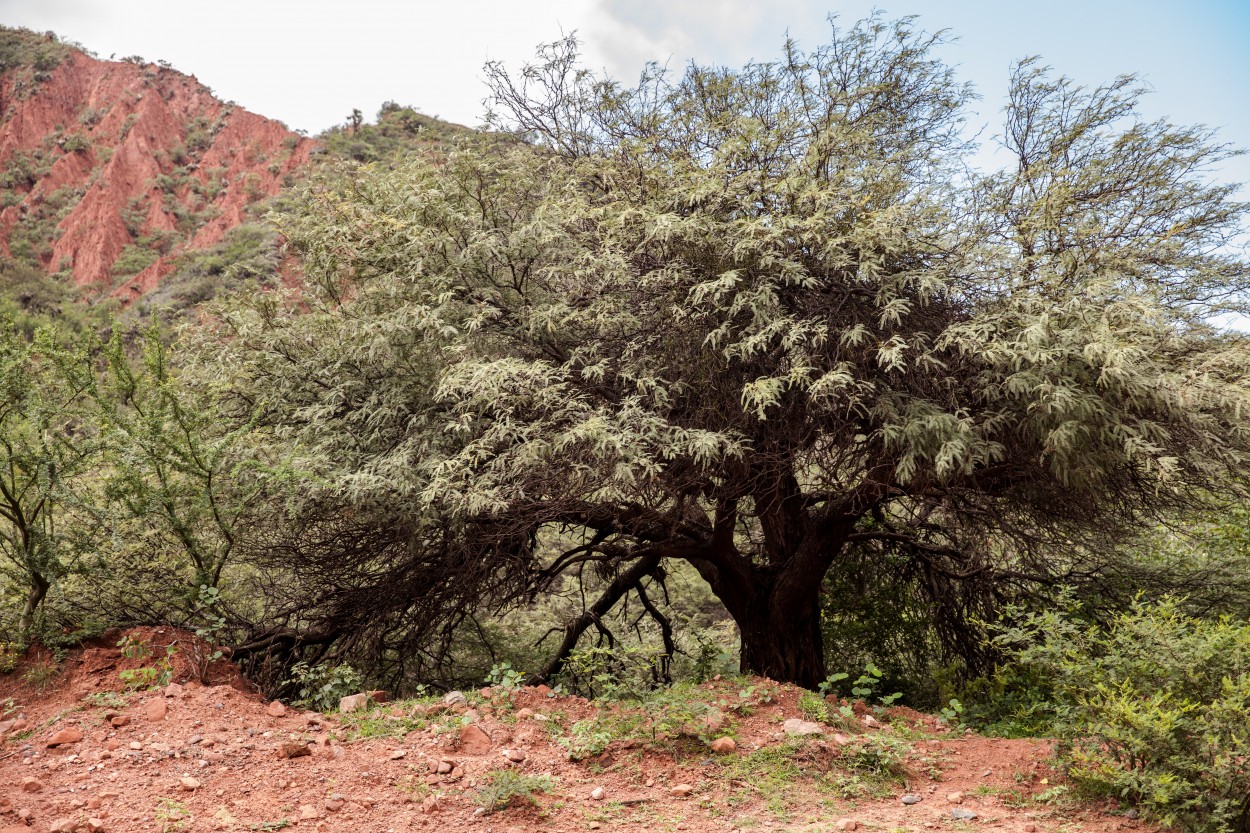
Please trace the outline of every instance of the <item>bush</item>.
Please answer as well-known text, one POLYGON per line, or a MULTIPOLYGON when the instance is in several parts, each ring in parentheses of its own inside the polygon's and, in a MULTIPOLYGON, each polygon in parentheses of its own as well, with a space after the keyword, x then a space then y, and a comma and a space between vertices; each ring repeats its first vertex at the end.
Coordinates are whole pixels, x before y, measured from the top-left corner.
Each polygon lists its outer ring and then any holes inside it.
POLYGON ((534 797, 534 793, 545 793, 552 789, 554 781, 551 777, 527 775, 510 769, 488 772, 484 785, 479 789, 478 802, 487 814, 507 808, 517 799, 533 804, 537 803, 534 797))
POLYGON ((1086 795, 1114 797, 1136 805, 1159 822, 1199 833, 1246 833, 1250 828, 1250 737, 1246 734, 1250 706, 1250 624, 1228 618, 1205 620, 1182 615, 1180 600, 1166 600, 1150 610, 1140 602, 1102 628, 1085 624, 1066 613, 1031 614, 998 637, 1028 672, 1051 680, 1055 729, 1063 741, 1060 750, 1073 783, 1086 795))

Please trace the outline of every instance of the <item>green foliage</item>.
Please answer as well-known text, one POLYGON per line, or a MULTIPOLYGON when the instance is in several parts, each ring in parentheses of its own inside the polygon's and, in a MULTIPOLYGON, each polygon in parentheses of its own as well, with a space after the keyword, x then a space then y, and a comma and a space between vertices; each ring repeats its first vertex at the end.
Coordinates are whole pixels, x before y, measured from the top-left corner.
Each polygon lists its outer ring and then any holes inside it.
POLYGON ((555 782, 551 776, 539 776, 526 774, 514 769, 492 771, 485 774, 484 783, 478 788, 477 803, 489 814, 505 809, 518 800, 537 806, 535 795, 548 792, 554 788, 555 782))
POLYGON ((1250 714, 1250 625, 1237 619, 1204 620, 1185 616, 1178 602, 1167 600, 1153 606, 1140 605, 1113 617, 1105 628, 1084 623, 1063 612, 1031 613, 1003 632, 1000 641, 1014 650, 1016 661, 1051 680, 1054 729, 1067 741, 1062 752, 1072 783, 1087 795, 1110 796, 1138 806, 1163 823, 1202 833, 1240 833, 1250 828, 1245 796, 1250 795, 1250 778, 1244 764, 1250 754, 1245 715, 1250 714))
POLYGON ((13 322, 0 317, 0 578, 25 589, 25 598, 17 610, 0 605, 0 619, 5 631, 29 639, 36 613, 53 585, 81 567, 102 533, 90 478, 99 457, 98 442, 85 419, 95 383, 94 369, 86 341, 72 338, 48 328, 37 329, 30 340, 15 329, 13 322))
POLYGON ((511 663, 505 661, 492 666, 484 681, 487 685, 501 688, 506 691, 514 691, 523 685, 525 680, 525 674, 512 668, 511 663))
MULTIPOLYGON (((154 665, 142 665, 137 668, 119 670, 118 675, 119 679, 128 690, 146 690, 165 686, 172 680, 173 672, 172 659, 179 652, 176 644, 169 644, 154 665)), ((124 656, 145 663, 154 657, 153 649, 150 643, 125 635, 117 644, 124 656)))
POLYGON ((160 258, 160 253, 149 246, 130 244, 125 247, 114 260, 110 269, 113 275, 120 277, 132 276, 142 271, 160 258))
POLYGON ((974 175, 961 129, 970 92, 936 56, 941 39, 874 16, 807 53, 788 43, 779 59, 732 69, 693 66, 677 79, 654 67, 632 88, 579 68, 575 41, 553 44, 518 78, 488 66, 495 127, 512 135, 460 141, 444 163, 413 155, 392 164, 328 166, 285 207, 277 222, 308 272, 309 290, 297 300, 264 294, 223 309, 215 343, 234 403, 265 402, 267 420, 312 474, 301 530, 346 514, 370 528, 371 548, 310 572, 410 576, 407 593, 376 588, 375 625, 397 654, 419 654, 467 606, 532 598, 563 572, 617 578, 654 560, 685 560, 698 570, 739 625, 746 668, 814 687, 825 677, 819 590, 826 573, 854 558, 866 583, 887 572, 909 593, 897 625, 929 640, 897 673, 961 661, 973 671, 989 664, 973 620, 994 618, 1004 586, 1013 597, 1047 596, 1060 576, 1096 576, 1143 517, 1243 492, 1233 475, 1250 457, 1247 338, 1212 327, 1211 316, 1239 308, 1247 265, 1220 247, 1243 227, 1247 207, 1197 173, 1229 155, 1205 130, 1142 120, 1134 111, 1142 89, 1130 78, 1086 90, 1027 61, 1014 72, 1004 134, 1020 165, 974 175), (451 565, 474 573, 450 594, 439 574, 451 565))
POLYGON ((295 686, 298 693, 296 704, 302 708, 310 708, 327 713, 337 710, 340 698, 362 691, 363 679, 359 673, 349 665, 343 664, 332 665, 322 664, 311 666, 305 662, 298 662, 292 666, 290 682, 295 686))

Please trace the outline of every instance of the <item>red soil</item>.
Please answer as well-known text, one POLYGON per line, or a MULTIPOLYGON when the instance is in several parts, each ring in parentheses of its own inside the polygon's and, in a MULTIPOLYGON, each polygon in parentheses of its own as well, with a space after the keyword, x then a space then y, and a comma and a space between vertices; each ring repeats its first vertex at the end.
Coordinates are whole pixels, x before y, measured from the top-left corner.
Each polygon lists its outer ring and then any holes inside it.
MULTIPOLYGON (((938 731, 934 718, 901 709, 885 714, 879 727, 856 726, 850 738, 828 727, 801 747, 807 771, 836 770, 844 747, 878 734, 907 741, 905 782, 887 784, 879 797, 850 800, 818 787, 819 776, 797 781, 781 796, 777 784, 729 774, 734 759, 782 743, 781 720, 799 717, 797 689, 756 680, 757 704, 749 715, 733 720, 737 750, 717 756, 694 737, 646 744, 617 741, 600 757, 575 764, 551 739, 544 716, 562 720, 565 728, 597 712, 597 704, 539 689, 484 690, 485 699, 468 714, 464 705, 455 709, 489 736, 489 748, 466 749, 458 732, 426 727, 400 736, 348 742, 344 719, 267 704, 226 663, 211 666, 204 685, 189 679, 192 638, 166 628, 130 633, 153 646, 156 657, 175 639, 181 644, 173 669, 184 684, 163 692, 119 693, 124 705, 112 697, 121 727, 106 719, 105 692, 121 692, 118 672, 138 665, 107 641, 74 653, 42 690, 22 681, 43 658, 29 656, 15 673, 0 676, 0 703, 15 698, 8 717, 24 719, 0 744, 0 833, 48 832, 61 819, 72 830, 98 823, 103 831, 244 831, 294 826, 301 830, 377 833, 414 829, 503 833, 608 829, 715 831, 754 827, 793 831, 860 831, 992 830, 1006 833, 1153 829, 1085 804, 1038 801, 1062 782, 1044 741, 996 739, 938 731), (509 769, 554 776, 556 786, 533 806, 520 804, 490 815, 477 814, 476 798, 487 772, 509 769), (67 729, 81 731, 83 739, 48 748, 52 736, 67 729), (440 776, 435 770, 442 759, 454 760, 457 770, 440 776), (975 822, 951 818, 956 808, 977 813, 975 822), (924 800, 906 807, 899 798, 910 791, 924 800), (524 761, 510 764, 504 750, 521 750, 524 761), (680 783, 694 788, 687 798, 670 793, 680 783), (283 746, 310 753, 287 759, 283 746), (597 786, 607 793, 600 801, 590 796, 597 786)), ((380 705, 372 713, 379 726, 394 723, 416 710, 412 705, 380 705)), ((738 699, 739 683, 715 682, 705 686, 709 698, 738 699)))

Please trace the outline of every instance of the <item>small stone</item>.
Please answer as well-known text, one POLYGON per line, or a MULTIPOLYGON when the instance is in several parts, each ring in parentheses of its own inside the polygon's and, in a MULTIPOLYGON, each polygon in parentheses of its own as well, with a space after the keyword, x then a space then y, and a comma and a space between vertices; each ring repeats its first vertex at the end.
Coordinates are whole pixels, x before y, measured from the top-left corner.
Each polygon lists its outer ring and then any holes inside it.
POLYGON ((150 700, 145 707, 145 712, 148 719, 156 721, 164 720, 168 712, 168 708, 163 697, 156 699, 150 700))
POLYGON ((324 801, 325 809, 330 812, 336 812, 342 809, 345 803, 344 799, 336 795, 324 801))
POLYGON ((301 821, 314 820, 321 817, 321 813, 314 805, 301 805, 299 808, 299 818, 301 821))
POLYGON ((726 737, 715 738, 710 744, 710 747, 713 752, 719 754, 728 754, 733 753, 736 749, 736 743, 732 738, 726 737))
POLYGON ((90 833, 101 833, 104 831, 105 827, 103 820, 95 817, 91 817, 87 819, 86 827, 90 833))
POLYGON ((670 788, 669 793, 676 797, 686 797, 693 793, 694 789, 692 785, 681 783, 670 788))
POLYGON ((952 792, 946 796, 948 802, 952 804, 962 804, 964 800, 964 796, 962 792, 952 792))
POLYGON ((988 770, 983 771, 981 775, 981 777, 986 778, 991 776, 992 774, 992 770, 986 769, 988 770))
POLYGON ((201 782, 196 778, 188 776, 181 777, 179 783, 182 790, 189 791, 194 791, 198 789, 202 786, 201 782))
POLYGON ((951 810, 951 818, 958 820, 974 820, 978 818, 978 814, 976 812, 960 807, 958 807, 951 810))
POLYGON ((459 739, 459 749, 467 755, 479 756, 489 753, 492 747, 490 736, 478 726, 470 724, 461 728, 459 739))
POLYGON ((433 795, 428 797, 423 801, 421 811, 425 814, 429 815, 437 812, 441 809, 438 797, 433 795))
POLYGON ((436 766, 436 772, 439 774, 448 774, 454 769, 454 764, 449 761, 440 761, 436 766))
POLYGON ((606 796, 606 790, 601 786, 597 786, 590 792, 590 799, 597 801, 602 801, 606 796))
POLYGON ((127 715, 116 715, 109 720, 110 724, 116 728, 120 728, 129 725, 131 718, 127 715))
POLYGON ((390 701, 390 697, 388 692, 383 690, 371 690, 366 692, 371 702, 376 703, 386 703, 390 701))
POLYGON ((311 751, 307 745, 299 743, 288 742, 281 745, 280 750, 280 756, 287 759, 292 759, 311 755, 311 751))
POLYGON ((286 716, 288 711, 285 705, 279 701, 275 700, 270 703, 266 709, 266 714, 271 717, 280 718, 286 716))
POLYGON ((907 794, 902 796, 900 800, 905 805, 914 805, 923 801, 922 796, 915 794, 907 794))
POLYGON ((407 755, 407 751, 402 749, 398 749, 400 750, 395 750, 390 753, 390 760, 398 760, 403 758, 407 755))
POLYGON ((592 821, 587 824, 588 829, 592 830, 596 830, 601 829, 601 824, 596 821, 592 821))
POLYGON ((182 686, 177 683, 170 682, 165 688, 163 693, 165 697, 170 697, 170 698, 183 696, 184 691, 182 686))
POLYGON ((524 707, 516 711, 515 716, 517 720, 524 720, 533 718, 535 714, 533 710, 527 707, 524 707))
POLYGON ((72 819, 66 818, 59 818, 54 820, 50 823, 49 830, 53 833, 71 833, 75 827, 75 823, 72 819))
POLYGON ((836 828, 843 831, 856 831, 858 827, 857 821, 850 819, 842 819, 837 823, 836 828))
POLYGON ((128 744, 128 748, 132 750, 137 751, 142 750, 143 747, 141 742, 133 741, 128 744))
POLYGON ((364 709, 368 704, 368 697, 367 693, 358 693, 342 697, 339 702, 339 711, 342 713, 349 713, 364 709))
POLYGON ((515 749, 508 749, 503 751, 503 755, 510 761, 514 763, 521 763, 525 761, 527 757, 525 750, 515 749))
POLYGON ((834 743, 840 746, 845 746, 850 744, 853 740, 848 736, 841 733, 835 733, 833 736, 834 743))
POLYGON ((791 718, 786 720, 783 724, 783 729, 786 734, 805 736, 822 734, 823 728, 817 723, 809 721, 805 721, 795 718, 791 718))
POLYGON ((1030 822, 1023 824, 1023 829, 1024 833, 1036 833, 1037 827, 1035 823, 1030 822))
POLYGON ((47 748, 53 748, 61 745, 77 743, 81 741, 84 736, 82 731, 75 727, 66 727, 55 733, 47 742, 47 748))
POLYGON ((39 779, 30 776, 22 777, 21 787, 24 792, 40 792, 44 787, 43 783, 39 779))
POLYGON ((864 725, 870 728, 880 728, 881 724, 876 718, 871 715, 865 715, 862 720, 864 725))
POLYGON ((444 696, 443 701, 445 704, 453 706, 458 705, 467 705, 467 697, 463 692, 457 691, 450 691, 444 696))

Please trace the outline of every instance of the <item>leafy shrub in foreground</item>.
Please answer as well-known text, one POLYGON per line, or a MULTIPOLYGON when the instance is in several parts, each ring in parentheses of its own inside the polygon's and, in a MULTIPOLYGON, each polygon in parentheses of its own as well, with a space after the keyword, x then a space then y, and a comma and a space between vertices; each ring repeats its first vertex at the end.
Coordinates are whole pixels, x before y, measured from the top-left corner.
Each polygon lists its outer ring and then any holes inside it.
POLYGON ((1069 775, 1079 789, 1088 794, 1115 797, 1134 804, 1163 823, 1198 833, 1245 833, 1250 830, 1250 630, 1250 624, 1225 617, 1218 620, 1195 619, 1179 613, 1179 601, 1167 601, 1149 609, 1140 602, 1102 628, 1088 626, 1063 613, 1032 614, 1000 637, 1025 667, 1052 679, 1056 726, 1069 775))

